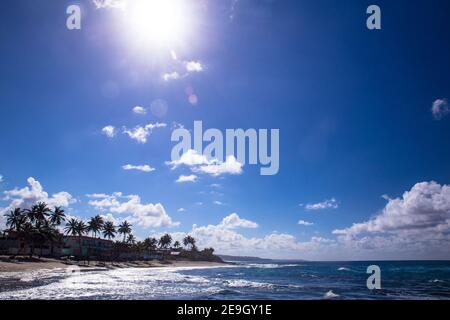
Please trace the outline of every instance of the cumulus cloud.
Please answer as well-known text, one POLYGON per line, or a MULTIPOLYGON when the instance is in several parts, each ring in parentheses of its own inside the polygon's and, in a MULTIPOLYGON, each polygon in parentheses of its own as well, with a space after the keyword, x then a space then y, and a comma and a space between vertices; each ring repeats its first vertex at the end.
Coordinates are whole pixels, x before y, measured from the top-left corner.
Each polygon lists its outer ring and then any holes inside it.
POLYGON ((3 175, 0 175, 0 182, 1 184, 4 180, 3 175))
POLYGON ((148 204, 142 203, 141 198, 137 195, 124 195, 119 192, 117 192, 110 195, 104 194, 98 194, 88 195, 88 197, 92 199, 87 203, 96 209, 104 212, 108 212, 114 215, 119 214, 129 214, 125 219, 132 223, 144 228, 157 227, 167 227, 180 225, 178 222, 173 222, 171 218, 167 213, 163 205, 159 203, 155 204, 149 203, 148 204))
POLYGON ((450 113, 450 107, 447 99, 438 99, 433 102, 431 110, 434 118, 437 120, 441 120, 444 117, 450 113))
POLYGON ((187 175, 182 175, 175 181, 178 183, 195 182, 193 183, 197 182, 198 178, 196 175, 192 175, 186 176, 187 175))
POLYGON ((203 71, 203 65, 198 61, 189 61, 185 63, 186 70, 189 72, 199 72, 203 71))
POLYGON ((332 199, 327 200, 317 203, 311 204, 307 204, 305 207, 306 210, 315 210, 332 209, 336 209, 338 208, 338 204, 336 199, 334 198, 330 198, 332 199))
POLYGON ((432 181, 417 183, 400 197, 393 199, 386 197, 388 202, 381 212, 366 222, 356 223, 347 228, 334 230, 333 233, 338 236, 339 241, 349 250, 367 251, 384 258, 389 252, 392 257, 415 258, 432 258, 436 259, 449 258, 450 238, 450 186, 444 185, 432 181))
POLYGON ((243 173, 243 164, 237 161, 235 157, 231 156, 227 157, 226 161, 224 162, 214 159, 208 160, 206 156, 202 155, 191 149, 186 152, 181 156, 179 160, 171 161, 165 163, 175 169, 180 166, 183 165, 190 167, 193 172, 197 173, 201 173, 208 174, 214 176, 218 176, 226 174, 239 175, 243 173))
POLYGON ((167 124, 163 123, 150 123, 144 126, 137 126, 133 129, 129 129, 125 128, 123 132, 128 135, 131 139, 135 140, 139 143, 145 144, 147 141, 148 137, 152 132, 155 129, 159 128, 163 128, 167 126, 167 124))
POLYGON ((132 109, 133 113, 143 115, 147 114, 147 110, 144 108, 140 106, 136 106, 132 109))
POLYGON ((257 228, 258 224, 252 221, 240 218, 238 214, 237 213, 233 213, 225 217, 219 225, 219 226, 227 229, 246 228, 257 228))
POLYGON ((187 151, 179 158, 181 159, 173 161, 167 162, 165 163, 173 168, 171 169, 175 169, 180 166, 183 165, 191 167, 192 166, 196 166, 200 165, 207 164, 209 163, 208 159, 205 156, 198 153, 194 150, 191 149, 187 151))
POLYGON ((314 223, 308 222, 304 220, 299 220, 298 223, 300 225, 306 226, 310 226, 314 225, 314 223))
POLYGON ((123 170, 127 170, 127 171, 131 170, 135 170, 145 172, 147 173, 155 171, 157 169, 150 167, 152 166, 146 165, 135 165, 127 164, 127 165, 122 166, 123 170))
POLYGON ((334 234, 351 234, 355 235, 363 233, 380 233, 397 231, 420 230, 426 230, 431 229, 437 232, 441 231, 450 231, 450 186, 446 185, 441 185, 433 181, 418 183, 412 187, 410 191, 405 192, 401 198, 389 199, 387 204, 380 214, 366 222, 362 223, 358 223, 348 228, 341 230, 335 230, 334 234))
POLYGON ((175 240, 182 240, 185 235, 189 234, 197 240, 197 244, 200 248, 209 247, 215 248, 217 252, 222 254, 243 255, 255 255, 264 257, 281 258, 291 257, 294 258, 313 258, 316 253, 334 249, 335 241, 319 237, 313 237, 309 240, 305 242, 298 242, 294 236, 289 234, 284 233, 272 232, 260 237, 247 237, 238 231, 257 227, 258 223, 243 219, 234 213, 223 218, 219 224, 202 226, 193 225, 192 229, 189 233, 180 232, 172 234, 175 240))
POLYGON ((7 201, 10 203, 5 207, 0 207, 0 221, 7 212, 15 208, 20 208, 24 209, 30 207, 38 202, 46 202, 50 207, 59 206, 68 208, 72 204, 76 202, 75 198, 70 193, 63 191, 55 193, 50 196, 44 189, 39 181, 32 177, 27 179, 28 186, 21 188, 15 188, 11 190, 4 191, 4 196, 3 201, 7 201))
POLYGON ((208 164, 199 166, 193 170, 196 171, 212 175, 213 176, 219 176, 225 174, 238 175, 242 174, 243 170, 242 171, 243 164, 237 161, 235 157, 231 155, 232 156, 228 156, 225 162, 221 162, 217 160, 213 160, 208 164))
POLYGON ((109 126, 105 126, 102 130, 102 133, 107 136, 107 137, 112 138, 116 136, 116 130, 114 126, 110 125, 107 125, 109 126))

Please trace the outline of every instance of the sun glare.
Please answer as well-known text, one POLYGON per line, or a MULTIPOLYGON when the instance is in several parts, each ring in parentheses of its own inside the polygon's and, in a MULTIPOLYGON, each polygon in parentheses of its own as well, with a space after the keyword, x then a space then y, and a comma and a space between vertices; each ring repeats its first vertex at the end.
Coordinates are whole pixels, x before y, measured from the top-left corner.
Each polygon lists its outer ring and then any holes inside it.
POLYGON ((189 27, 187 21, 188 11, 183 0, 136 0, 131 2, 127 10, 127 22, 130 26, 133 37, 143 45, 169 46, 178 43, 184 39, 186 32, 189 27))

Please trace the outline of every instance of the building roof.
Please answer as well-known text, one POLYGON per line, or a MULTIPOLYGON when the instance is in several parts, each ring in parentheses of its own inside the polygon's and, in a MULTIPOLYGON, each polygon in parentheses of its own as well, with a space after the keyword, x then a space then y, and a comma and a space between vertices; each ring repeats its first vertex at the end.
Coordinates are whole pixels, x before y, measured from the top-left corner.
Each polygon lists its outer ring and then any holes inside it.
POLYGON ((80 240, 93 240, 102 242, 109 243, 113 244, 114 242, 111 240, 104 239, 100 238, 96 238, 87 236, 80 236, 82 237, 76 236, 64 236, 64 239, 80 240))

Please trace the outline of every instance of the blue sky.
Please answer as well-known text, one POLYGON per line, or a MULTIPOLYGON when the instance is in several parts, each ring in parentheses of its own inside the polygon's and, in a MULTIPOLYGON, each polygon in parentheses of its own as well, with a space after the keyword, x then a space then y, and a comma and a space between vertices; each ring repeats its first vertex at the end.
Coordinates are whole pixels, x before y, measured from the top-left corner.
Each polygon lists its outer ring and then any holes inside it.
POLYGON ((420 1, 411 6, 409 1, 376 1, 382 11, 382 30, 369 31, 366 27, 368 1, 277 1, 235 0, 186 2, 186 30, 168 46, 138 40, 121 8, 97 8, 92 1, 41 1, 21 0, 12 2, 1 9, 0 96, 1 140, 0 174, 1 211, 37 200, 66 205, 69 214, 83 219, 99 213, 118 222, 124 219, 132 219, 136 236, 142 238, 168 231, 180 237, 189 232, 198 238, 201 245, 213 245, 219 252, 285 258, 330 259, 450 258, 450 139, 448 108, 450 82, 449 1, 420 1), (258 166, 244 166, 241 174, 223 174, 216 176, 194 173, 186 165, 173 170, 167 165, 173 144, 169 137, 177 124, 191 130, 195 120, 201 120, 205 128, 280 129, 280 172, 274 176, 260 176, 258 166), (66 27, 66 7, 71 4, 81 5, 82 29, 69 31, 66 27), (123 132, 151 124, 167 125, 150 131, 145 144, 123 132), (122 169, 127 164, 155 168, 150 172, 122 169), (197 175, 196 182, 176 183, 180 175, 197 175), (108 126, 115 128, 113 137, 108 137, 102 129, 108 126), (145 114, 133 112, 136 105, 145 108, 145 114), (195 95, 197 101, 189 101, 188 94, 195 95))

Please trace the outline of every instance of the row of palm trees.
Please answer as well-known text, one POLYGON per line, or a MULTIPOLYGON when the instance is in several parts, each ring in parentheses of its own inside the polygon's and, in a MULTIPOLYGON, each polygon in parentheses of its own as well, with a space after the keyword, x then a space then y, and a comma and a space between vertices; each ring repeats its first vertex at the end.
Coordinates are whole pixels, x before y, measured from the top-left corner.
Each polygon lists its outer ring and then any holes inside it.
MULTIPOLYGON (((53 249, 55 245, 62 245, 64 235, 59 231, 62 229, 66 235, 79 237, 81 247, 81 238, 90 234, 95 238, 102 235, 104 239, 113 240, 118 234, 122 236, 122 241, 118 243, 138 252, 173 249, 178 250, 182 248, 180 241, 173 241, 172 236, 168 234, 163 235, 159 240, 155 238, 149 237, 142 241, 136 241, 135 237, 132 233, 132 225, 126 221, 123 222, 116 227, 113 222, 104 220, 102 216, 96 215, 87 222, 73 218, 66 220, 66 215, 64 210, 60 207, 54 207, 52 210, 46 203, 40 202, 27 209, 17 208, 6 214, 6 224, 9 232, 14 232, 21 243, 21 248, 24 248, 26 244, 30 249, 30 257, 33 255, 35 246, 40 246, 42 256, 42 248, 45 243, 50 243, 51 247, 51 253, 53 256, 53 249), (60 226, 65 223, 64 227, 60 226)), ((182 241, 184 246, 192 251, 196 251, 196 241, 192 236, 188 235, 182 241)))

